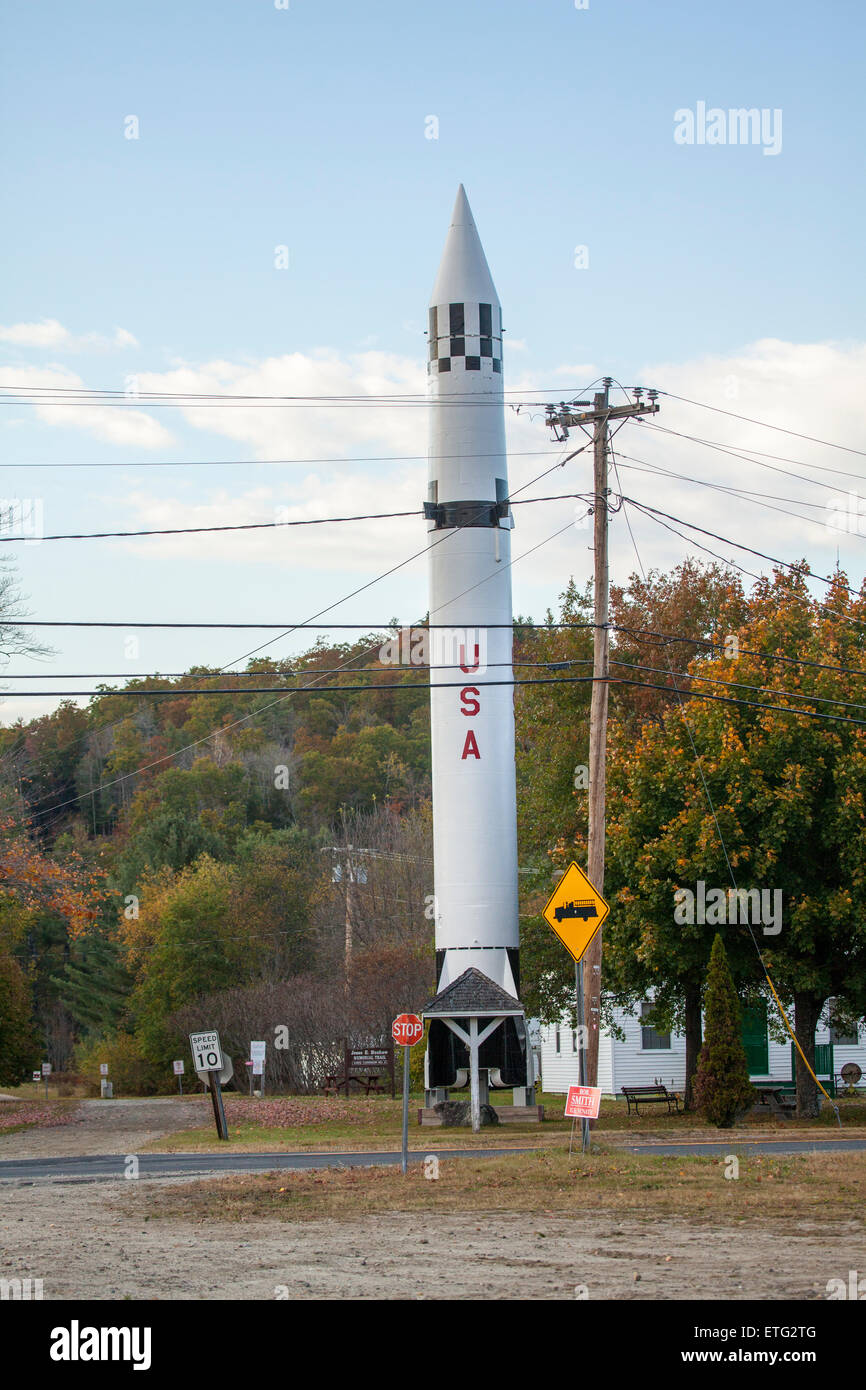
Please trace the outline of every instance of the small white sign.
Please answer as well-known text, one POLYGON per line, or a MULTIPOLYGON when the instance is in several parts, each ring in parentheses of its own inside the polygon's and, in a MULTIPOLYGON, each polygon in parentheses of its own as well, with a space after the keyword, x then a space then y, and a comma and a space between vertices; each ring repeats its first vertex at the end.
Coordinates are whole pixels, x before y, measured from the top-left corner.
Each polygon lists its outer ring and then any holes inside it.
POLYGON ((185 1075, 185 1065, 182 1059, 173 1060, 173 1071, 175 1075, 185 1075))
POLYGON ((37 1071, 32 1072, 32 1078, 33 1082, 38 1082, 41 1078, 41 1072, 37 1071))
POLYGON ((210 1031, 189 1035, 195 1070, 200 1072, 223 1071, 223 1059, 218 1031, 210 1031))
POLYGON ((47 1062, 43 1062, 41 1066, 41 1073, 43 1077, 49 1076, 52 1071, 52 1064, 47 1062))
POLYGON ((253 1061, 264 1060, 266 1053, 266 1041, 251 1041, 250 1046, 250 1056, 253 1061))
POLYGON ((109 1071, 109 1067, 107 1063, 100 1063, 100 1074, 104 1077, 108 1076, 109 1071))
POLYGON ((254 1058, 252 1061, 252 1072, 253 1076, 262 1076, 264 1073, 264 1058, 254 1058))

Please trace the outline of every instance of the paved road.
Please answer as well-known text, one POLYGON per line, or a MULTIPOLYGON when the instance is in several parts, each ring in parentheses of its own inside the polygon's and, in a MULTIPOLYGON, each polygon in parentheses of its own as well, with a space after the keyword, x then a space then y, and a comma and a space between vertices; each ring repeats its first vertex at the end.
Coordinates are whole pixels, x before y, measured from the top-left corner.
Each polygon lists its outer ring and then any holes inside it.
MULTIPOLYGON (((351 1167, 400 1164, 401 1152, 295 1153, 247 1153, 137 1154, 138 1177, 199 1176, 226 1173, 266 1172, 280 1169, 297 1170, 337 1167, 351 1167)), ((125 1178, 127 1170, 127 1158, 117 1155, 73 1156, 0 1160, 0 1182, 70 1181, 91 1182, 125 1178)), ((516 1152, 527 1153, 533 1149, 433 1150, 440 1158, 483 1156, 494 1157, 516 1152)), ((409 1163, 422 1161, 428 1150, 416 1150, 409 1153, 409 1163)))
POLYGON ((665 1144, 624 1145, 628 1152, 644 1155, 703 1155, 712 1156, 730 1153, 775 1154, 791 1154, 830 1151, 861 1151, 866 1149, 866 1140, 857 1139, 803 1141, 787 1140, 756 1142, 746 1142, 730 1140, 726 1143, 708 1142, 665 1144))
MULTIPOLYGON (((400 1164, 401 1152, 377 1152, 307 1153, 254 1153, 138 1154, 137 1159, 139 1177, 200 1176, 229 1173, 250 1173, 280 1170, 300 1170, 333 1167, 358 1167, 400 1164)), ((72 1155, 67 1157, 24 1158, 0 1160, 0 1182, 31 1183, 36 1181, 87 1182, 121 1179, 126 1176, 126 1157, 121 1155, 72 1155)), ((793 1154, 820 1151, 866 1151, 866 1139, 840 1140, 743 1142, 739 1141, 628 1145, 624 1150, 635 1154, 665 1156, 678 1155, 717 1156, 734 1152, 738 1154, 793 1154)), ((441 1158, 505 1156, 509 1154, 537 1152, 532 1148, 431 1150, 441 1158)), ((410 1151, 410 1162, 421 1162, 427 1150, 410 1151)))

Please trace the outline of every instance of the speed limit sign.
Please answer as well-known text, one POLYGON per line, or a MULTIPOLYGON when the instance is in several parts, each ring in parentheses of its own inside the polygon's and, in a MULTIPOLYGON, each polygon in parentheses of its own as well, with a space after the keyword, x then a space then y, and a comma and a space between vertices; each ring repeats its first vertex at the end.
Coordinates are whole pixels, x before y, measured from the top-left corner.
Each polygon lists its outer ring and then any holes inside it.
POLYGON ((195 1070, 199 1072, 221 1072, 223 1068, 223 1059, 218 1031, 189 1034, 195 1070))

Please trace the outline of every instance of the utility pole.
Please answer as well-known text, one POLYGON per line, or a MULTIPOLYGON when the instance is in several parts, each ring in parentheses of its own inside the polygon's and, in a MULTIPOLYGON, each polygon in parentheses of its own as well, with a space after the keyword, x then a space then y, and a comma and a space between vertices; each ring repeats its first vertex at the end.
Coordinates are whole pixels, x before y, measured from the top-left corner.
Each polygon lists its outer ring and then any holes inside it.
MULTIPOLYGON (((594 393, 593 400, 547 407, 547 421, 559 443, 568 437, 569 429, 592 427, 593 451, 593 498, 594 602, 593 673, 590 716, 589 753, 588 857, 587 876, 600 895, 604 893, 606 803, 606 754, 609 666, 609 514, 608 457, 610 421, 658 413, 657 390, 647 390, 648 401, 643 402, 644 388, 632 388, 636 403, 611 406, 609 396, 612 379, 605 377, 602 390, 594 393), (590 407, 574 414, 574 407, 590 407)), ((597 1086, 601 991, 602 929, 595 934, 581 962, 576 965, 576 998, 581 1046, 588 1015, 588 1037, 585 1064, 581 1069, 584 1085, 597 1086)))
POLYGON ((367 849, 357 849, 351 843, 338 846, 324 847, 322 852, 346 857, 342 862, 338 859, 332 871, 332 882, 344 884, 345 890, 345 916, 344 965, 347 982, 350 977, 354 944, 355 903, 353 890, 356 883, 367 884, 367 870, 363 865, 356 862, 352 856, 369 855, 376 855, 376 851, 367 849))

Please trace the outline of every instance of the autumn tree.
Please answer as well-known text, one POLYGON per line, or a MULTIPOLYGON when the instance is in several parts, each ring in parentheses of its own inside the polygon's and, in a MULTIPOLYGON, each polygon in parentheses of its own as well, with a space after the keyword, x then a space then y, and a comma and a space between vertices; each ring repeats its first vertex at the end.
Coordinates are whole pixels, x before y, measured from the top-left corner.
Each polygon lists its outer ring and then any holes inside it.
MULTIPOLYGON (((615 730, 609 766, 607 886, 615 901, 605 936, 605 986, 634 1000, 653 988, 659 1007, 686 1031, 687 1076, 693 1073, 701 1040, 701 994, 713 934, 724 918, 676 922, 674 894, 701 882, 726 894, 729 888, 765 890, 783 903, 781 925, 727 920, 725 943, 737 987, 754 996, 765 986, 764 963, 782 998, 792 1002, 797 1039, 813 1069, 815 1027, 828 997, 861 1000, 866 957, 866 882, 862 863, 866 840, 866 733, 844 701, 857 701, 866 671, 866 602, 848 591, 841 575, 823 603, 809 598, 805 571, 760 580, 729 656, 697 657, 688 665, 692 690, 723 697, 720 701, 687 700, 682 708, 674 701, 659 723, 644 723, 638 740, 615 730)), ((816 1113, 816 1085, 802 1059, 797 1062, 798 1113, 816 1113)))

